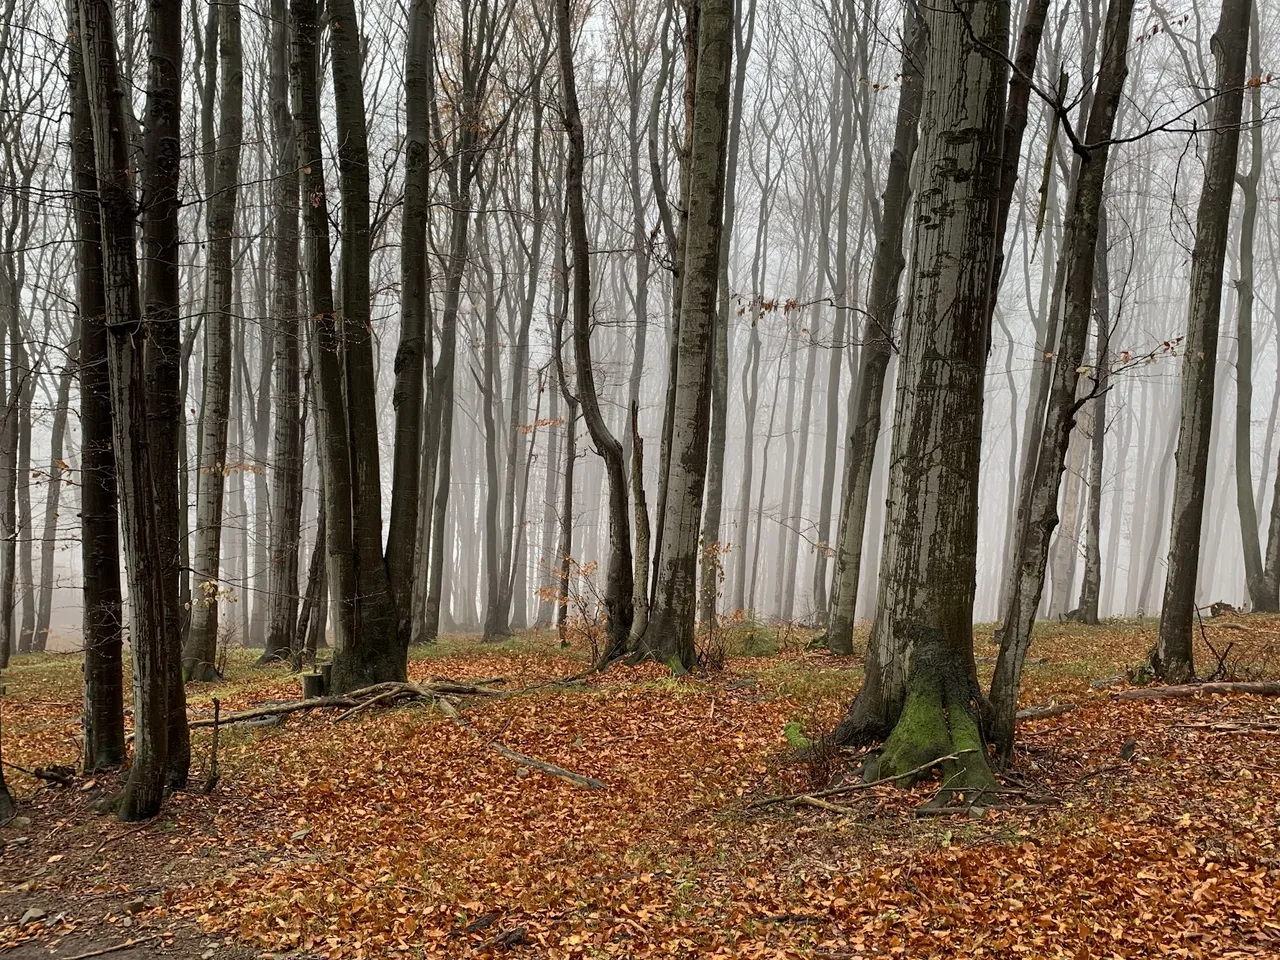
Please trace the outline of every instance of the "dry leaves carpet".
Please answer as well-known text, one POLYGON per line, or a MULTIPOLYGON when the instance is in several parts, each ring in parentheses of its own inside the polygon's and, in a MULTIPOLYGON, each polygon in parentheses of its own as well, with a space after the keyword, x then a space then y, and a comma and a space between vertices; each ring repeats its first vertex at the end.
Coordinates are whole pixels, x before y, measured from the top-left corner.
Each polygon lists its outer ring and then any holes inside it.
MULTIPOLYGON (((814 653, 732 658, 723 675, 675 681, 659 667, 617 668, 568 688, 552 686, 465 707, 465 716, 485 737, 606 782, 606 791, 588 791, 512 764, 423 704, 363 713, 339 724, 334 714, 295 714, 276 726, 222 730, 222 782, 213 796, 179 795, 159 821, 135 833, 87 809, 109 781, 40 788, 20 773, 8 774, 27 819, 26 842, 14 846, 14 827, 1 829, 0 892, 79 902, 141 892, 149 898, 137 929, 180 919, 267 954, 340 958, 504 956, 550 958, 660 957, 1065 957, 1280 957, 1280 701, 1245 697, 1123 702, 1089 683, 1141 660, 1152 640, 1151 625, 1119 624, 1104 628, 1048 627, 1033 648, 1024 701, 1075 701, 1079 710, 1024 725, 1011 785, 1037 798, 1034 806, 921 820, 913 811, 930 792, 875 788, 842 798, 853 814, 788 808, 746 809, 755 796, 819 786, 782 736, 791 720, 812 733, 833 723, 860 682, 856 664, 814 653)), ((75 761, 79 673, 74 657, 46 657, 17 663, 6 677, 4 759, 23 766, 75 761)), ((460 640, 411 663, 412 680, 502 678, 513 692, 580 671, 583 662, 552 649, 549 639, 529 638, 498 649, 460 640)), ((296 680, 242 661, 222 685, 191 689, 191 715, 206 716, 215 693, 228 711, 296 697, 296 680)), ((1230 629, 1211 622, 1207 637, 1219 654, 1231 643, 1275 644, 1280 621, 1246 618, 1230 629)), ((60 925, 11 925, 0 933, 0 948, 76 925, 71 909, 60 925)), ((194 737, 197 768, 210 748, 207 728, 194 737)))

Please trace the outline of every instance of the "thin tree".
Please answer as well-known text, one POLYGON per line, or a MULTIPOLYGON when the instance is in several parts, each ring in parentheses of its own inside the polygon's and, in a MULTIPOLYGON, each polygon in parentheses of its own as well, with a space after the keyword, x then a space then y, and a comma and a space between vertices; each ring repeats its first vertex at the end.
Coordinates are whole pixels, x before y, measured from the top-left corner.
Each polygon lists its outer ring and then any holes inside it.
POLYGON ((1215 110, 1209 140, 1192 257, 1188 321, 1181 376, 1181 413, 1177 446, 1168 565, 1157 643, 1151 662, 1157 676, 1169 683, 1184 682, 1194 675, 1193 634, 1202 525, 1214 403, 1215 375, 1225 257, 1229 238, 1231 198, 1237 170, 1251 0, 1224 0, 1212 44, 1217 69, 1215 110))
POLYGON ((572 295, 574 352, 575 356, 577 395, 591 438, 604 462, 609 488, 609 555, 604 596, 609 642, 602 654, 606 662, 627 649, 633 618, 633 577, 629 507, 629 481, 624 450, 606 423, 601 411, 591 350, 591 272, 583 190, 585 144, 574 73, 570 0, 556 0, 557 44, 562 93, 562 115, 569 143, 564 182, 573 276, 572 295))
POLYGON ((217 30, 221 89, 218 132, 208 216, 209 256, 204 322, 204 365, 197 474, 196 519, 191 616, 183 654, 183 672, 187 680, 210 681, 218 678, 215 664, 219 637, 219 608, 225 592, 220 573, 225 484, 229 472, 227 439, 232 385, 232 317, 234 293, 233 248, 243 134, 243 59, 240 0, 219 3, 217 30))
POLYGON ((702 505, 708 453, 711 359, 719 310, 719 250, 722 234, 734 16, 732 0, 703 0, 698 18, 697 34, 698 54, 694 83, 688 161, 687 213, 684 232, 678 333, 674 348, 671 445, 664 467, 667 474, 666 495, 660 507, 660 544, 655 565, 655 597, 644 641, 644 652, 683 671, 695 664, 694 632, 697 609, 699 543, 702 505))

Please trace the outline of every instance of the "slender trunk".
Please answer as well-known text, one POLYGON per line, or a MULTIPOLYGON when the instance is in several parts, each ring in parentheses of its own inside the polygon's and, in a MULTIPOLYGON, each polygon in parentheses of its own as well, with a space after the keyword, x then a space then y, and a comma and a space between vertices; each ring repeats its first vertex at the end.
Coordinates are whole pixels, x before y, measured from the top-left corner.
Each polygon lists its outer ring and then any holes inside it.
POLYGON ((298 148, 289 98, 290 42, 286 0, 272 0, 272 19, 269 88, 272 129, 276 150, 273 222, 273 286, 272 314, 275 330, 273 339, 273 450, 271 480, 272 521, 269 534, 268 608, 263 662, 290 656, 295 638, 302 502, 303 446, 303 411, 300 407, 301 348, 303 333, 298 286, 299 246, 299 197, 298 148))
POLYGON ((1210 444, 1224 263, 1229 236, 1231 197, 1237 166, 1251 0, 1225 0, 1212 44, 1217 64, 1216 103, 1207 156, 1191 266, 1190 305, 1183 360, 1181 406, 1167 575, 1157 645, 1152 661, 1157 676, 1169 683, 1182 683, 1194 674, 1192 639, 1203 512, 1210 444))
MULTIPOLYGON (((57 550, 59 510, 66 466, 64 459, 64 446, 69 410, 70 386, 76 371, 69 361, 59 378, 57 396, 51 433, 50 464, 45 480, 47 485, 42 535, 40 582, 36 622, 32 645, 34 652, 44 652, 49 638, 55 571, 55 558, 57 550)), ((73 324, 68 353, 69 357, 77 356, 81 334, 81 314, 77 312, 73 324)))
POLYGON ((918 142, 918 126, 929 54, 927 34, 914 14, 910 14, 903 35, 908 38, 901 65, 901 90, 885 188, 880 232, 873 257, 869 293, 869 313, 865 323, 848 452, 846 462, 830 619, 825 642, 834 653, 852 654, 852 644, 869 501, 884 404, 884 388, 893 352, 901 275, 905 267, 903 240, 911 202, 911 170, 918 142))
POLYGON ((196 497, 197 501, 191 616, 183 656, 183 673, 188 680, 209 681, 217 679, 216 659, 219 640, 219 609, 224 593, 221 577, 221 546, 227 464, 227 440, 231 395, 233 358, 231 328, 234 290, 233 249, 243 131, 243 61, 240 0, 231 0, 218 6, 218 38, 221 87, 218 140, 215 158, 214 187, 208 214, 209 257, 204 326, 204 371, 196 497))
POLYGON ((564 181, 573 276, 572 292, 573 332, 577 394, 591 438, 604 463, 609 489, 609 550, 604 599, 609 641, 603 653, 606 662, 627 649, 633 618, 633 577, 626 457, 621 444, 604 420, 598 397, 592 349, 591 286, 590 261, 584 197, 585 141, 575 82, 569 0, 556 0, 556 18, 564 119, 569 145, 564 181))
MULTIPOLYGON (((1096 252, 1096 269, 1094 299, 1095 331, 1095 365, 1096 395, 1091 404, 1091 421, 1088 489, 1089 500, 1086 527, 1085 567, 1079 605, 1079 621, 1091 625, 1098 625, 1102 572, 1101 529, 1105 443, 1107 424, 1107 398, 1110 387, 1110 364, 1109 343, 1111 332, 1110 276, 1108 265, 1109 235, 1106 209, 1104 205, 1099 211, 1099 231, 1096 252)), ((1118 513, 1111 522, 1119 522, 1118 513)))
MULTIPOLYGON (((1237 380, 1235 436, 1235 482, 1246 578, 1252 609, 1261 612, 1280 612, 1280 582, 1267 576, 1259 540, 1258 507, 1254 497, 1252 477, 1253 319, 1255 295, 1254 250, 1263 146, 1261 88, 1261 83, 1251 89, 1250 167, 1236 177, 1243 198, 1239 244, 1240 275, 1236 283, 1237 301, 1237 380)), ((1260 76, 1260 36, 1256 0, 1252 0, 1250 76, 1260 76)))
POLYGON ((417 537, 422 446, 422 424, 429 280, 426 250, 426 228, 430 213, 430 163, 429 120, 434 40, 435 0, 413 0, 408 14, 409 26, 405 51, 405 98, 406 102, 404 206, 401 241, 401 331, 395 366, 396 377, 393 398, 396 420, 390 527, 386 547, 387 572, 398 609, 398 633, 407 639, 412 633, 414 561, 417 537))

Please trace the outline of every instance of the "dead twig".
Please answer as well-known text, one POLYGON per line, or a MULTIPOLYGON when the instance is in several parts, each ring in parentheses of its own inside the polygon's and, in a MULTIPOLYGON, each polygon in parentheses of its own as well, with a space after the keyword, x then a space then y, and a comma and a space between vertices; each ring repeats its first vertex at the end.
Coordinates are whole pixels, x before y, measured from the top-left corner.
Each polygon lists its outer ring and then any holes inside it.
POLYGON ((605 789, 606 785, 600 780, 571 771, 552 763, 527 756, 511 749, 499 742, 487 738, 463 719, 455 706, 444 697, 436 699, 436 704, 443 713, 474 738, 503 757, 516 763, 589 789, 605 789))
POLYGON ((1017 721, 1023 721, 1046 718, 1061 715, 1078 709, 1078 704, 1074 703, 1056 704, 1051 702, 1030 707, 1017 711, 1016 717, 1017 721))
POLYGON ((105 838, 97 845, 89 855, 89 859, 93 858, 107 846, 116 841, 140 832, 150 826, 150 823, 145 823, 138 826, 113 836, 105 838))
POLYGON ((914 769, 892 776, 871 781, 846 784, 817 791, 767 797, 748 804, 747 809, 755 809, 780 804, 808 803, 810 799, 839 795, 845 793, 858 791, 906 779, 929 770, 943 762, 958 759, 964 755, 977 751, 975 747, 937 758, 914 769))
POLYGON ((91 958, 103 956, 135 947, 140 945, 160 939, 165 935, 157 933, 149 936, 131 939, 115 945, 73 955, 65 960, 87 960, 91 958))

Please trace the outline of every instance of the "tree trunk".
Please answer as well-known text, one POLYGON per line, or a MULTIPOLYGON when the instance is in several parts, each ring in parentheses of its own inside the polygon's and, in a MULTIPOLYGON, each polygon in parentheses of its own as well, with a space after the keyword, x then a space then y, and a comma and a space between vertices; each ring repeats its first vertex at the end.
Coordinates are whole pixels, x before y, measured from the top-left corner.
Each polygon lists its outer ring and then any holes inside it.
POLYGON ((435 0, 413 0, 408 15, 408 32, 405 51, 405 175, 401 254, 401 330, 395 365, 396 380, 393 394, 396 422, 390 526, 386 548, 387 571, 398 609, 398 633, 407 639, 413 630, 413 574, 417 537, 422 447, 422 424, 429 280, 426 250, 426 228, 430 213, 430 171, 429 114, 432 92, 435 0))
POLYGON ((609 490, 609 550, 604 599, 609 639, 602 656, 606 662, 627 650, 633 618, 633 577, 627 459, 621 444, 604 420, 598 397, 591 342, 592 331, 590 258, 583 191, 585 144, 574 73, 570 0, 556 0, 556 18, 564 119, 569 145, 564 181, 573 275, 572 295, 573 329, 577 394, 591 438, 604 463, 609 490))
POLYGON ((1154 672, 1166 683, 1183 683, 1194 674, 1192 638, 1203 512, 1212 419, 1224 263, 1229 234, 1231 197, 1237 165, 1251 0, 1224 0, 1219 24, 1211 43, 1217 63, 1216 103, 1207 156, 1191 266, 1190 305, 1182 371, 1181 416, 1177 447, 1168 569, 1157 644, 1153 657, 1154 672))
MULTIPOLYGON (((75 41, 68 45, 71 115, 71 146, 77 231, 79 344, 81 552, 84 579, 83 600, 84 686, 82 765, 86 773, 122 765, 125 755, 122 655, 122 614, 115 464, 112 448, 111 403, 108 378, 106 312, 93 126, 80 46, 75 41)), ((78 13, 69 30, 73 37, 80 36, 78 13)))
POLYGON ((303 445, 303 412, 300 408, 301 347, 303 331, 298 288, 299 244, 299 197, 298 148, 289 98, 290 45, 287 0, 272 0, 269 99, 276 151, 273 223, 273 295, 272 310, 274 326, 273 404, 272 519, 269 544, 268 608, 263 662, 289 657, 295 639, 302 503, 303 445))
MULTIPOLYGON (((35 629, 31 648, 36 652, 46 651, 50 628, 58 536, 58 524, 64 475, 68 470, 64 457, 64 446, 69 410, 70 388, 75 372, 70 359, 59 377, 57 396, 51 433, 50 454, 50 465, 45 479, 47 484, 42 536, 40 582, 35 629)), ((81 334, 81 315, 78 310, 74 318, 68 353, 71 358, 78 354, 81 334)))
MULTIPOLYGON (((1107 396, 1110 389, 1110 277, 1108 265, 1109 235, 1106 209, 1104 204, 1099 210, 1099 230, 1096 251, 1096 267, 1094 299, 1095 329, 1095 371, 1096 395, 1091 404, 1090 454, 1088 487, 1089 501, 1086 525, 1086 560, 1078 610, 1080 622, 1091 625, 1098 625, 1102 574, 1101 519, 1105 446, 1107 423, 1107 396)), ((1111 522, 1118 524, 1121 516, 1117 513, 1111 522)), ((1110 578, 1117 576, 1114 570, 1110 578)))
POLYGON ((191 757, 182 668, 182 604, 180 584, 186 581, 182 565, 183 521, 187 505, 179 499, 180 447, 184 446, 181 344, 181 283, 179 236, 181 149, 182 3, 152 0, 149 7, 149 71, 144 150, 144 193, 149 199, 144 220, 143 246, 147 259, 142 295, 146 319, 146 370, 148 450, 156 488, 157 531, 162 553, 158 559, 168 652, 166 658, 168 733, 168 788, 179 791, 187 785, 191 757))
POLYGON ((846 461, 835 566, 830 619, 825 637, 827 648, 836 653, 851 654, 868 507, 882 418, 884 389, 894 345, 900 276, 905 267, 903 239, 911 201, 911 170, 919 138, 918 126, 930 51, 926 31, 915 14, 909 14, 903 33, 907 40, 901 64, 901 90, 883 200, 881 226, 872 263, 868 306, 870 311, 865 324, 848 453, 846 461))
POLYGON ((231 327, 234 291, 233 250, 243 130, 243 54, 241 38, 241 10, 239 0, 219 5, 218 36, 221 95, 213 190, 208 213, 209 260, 204 325, 204 371, 197 481, 197 499, 191 616, 183 656, 183 673, 187 680, 210 681, 218 678, 216 663, 219 638, 219 608, 224 590, 220 572, 224 495, 227 473, 227 443, 233 364, 231 327))
MULTIPOLYGON (((1261 88, 1260 84, 1251 89, 1250 165, 1248 171, 1235 176, 1243 197, 1239 246, 1240 275, 1237 283, 1237 380, 1235 436, 1235 473, 1237 505, 1240 523, 1246 578, 1252 609, 1258 612, 1280 612, 1280 581, 1267 576, 1261 550, 1258 525, 1258 506, 1254 498, 1252 475, 1253 319, 1255 296, 1254 250, 1263 146, 1261 88)), ((1250 27, 1251 41, 1250 76, 1260 76, 1260 31, 1255 0, 1251 0, 1255 5, 1250 27)))
POLYGON ((293 43, 291 74, 292 99, 301 165, 307 289, 311 299, 310 314, 315 325, 309 340, 314 389, 316 447, 322 464, 322 492, 325 514, 325 581, 336 612, 335 647, 342 648, 353 642, 356 614, 356 587, 353 551, 351 468, 343 394, 340 322, 334 310, 329 221, 318 104, 320 39, 316 0, 290 0, 293 43))
POLYGON ((1007 71, 1004 61, 986 51, 1007 49, 1009 6, 1004 0, 967 0, 957 10, 923 6, 918 17, 931 53, 924 77, 920 132, 921 189, 911 219, 916 225, 910 293, 900 359, 882 575, 863 688, 836 735, 842 743, 889 735, 872 776, 897 776, 938 758, 969 750, 949 774, 974 803, 994 786, 970 703, 980 699, 972 653, 981 432, 997 220, 1000 213, 1000 174, 1007 71))
POLYGON ((169 710, 167 661, 175 646, 169 639, 163 586, 156 489, 146 435, 147 408, 143 318, 139 293, 129 149, 126 132, 125 92, 120 75, 112 12, 108 0, 79 0, 79 31, 93 126, 101 222, 108 364, 121 519, 129 583, 135 701, 134 718, 134 758, 118 811, 122 821, 148 819, 160 811, 169 770, 169 710))
MULTIPOLYGON (((1016 537, 1018 574, 1001 615, 1000 649, 991 689, 992 716, 988 731, 997 746, 1001 765, 1008 763, 1012 754, 1017 698, 1023 666, 1043 588, 1051 538, 1058 521, 1059 490, 1078 412, 1087 400, 1077 394, 1092 308, 1101 209, 1110 150, 1108 146, 1126 79, 1133 0, 1110 0, 1099 59, 1101 64, 1084 136, 1091 146, 1087 161, 1082 160, 1073 188, 1063 259, 1065 265, 1064 309, 1043 430, 1037 420, 1031 430, 1040 437, 1026 466, 1034 475, 1020 536, 1016 537)), ((1068 477, 1069 490, 1079 490, 1079 476, 1068 477)), ((1066 508, 1073 524, 1075 506, 1069 495, 1066 508)), ((1092 376, 1092 392, 1099 390, 1099 375, 1092 376)))
POLYGON ((691 669, 695 661, 694 638, 697 597, 697 567, 702 500, 706 472, 711 370, 718 306, 719 256, 725 191, 725 158, 728 133, 733 0, 703 0, 699 17, 697 71, 688 166, 689 181, 676 371, 673 426, 667 494, 661 524, 662 542, 656 565, 655 599, 644 641, 645 652, 681 670, 691 669))
POLYGON ((354 0, 329 0, 328 11, 342 210, 342 324, 345 400, 345 434, 325 430, 327 444, 347 443, 350 447, 352 530, 351 546, 355 563, 356 633, 334 650, 333 689, 343 691, 385 681, 402 681, 406 678, 408 635, 402 636, 383 551, 375 374, 372 342, 370 274, 371 254, 369 164, 360 35, 354 0))

